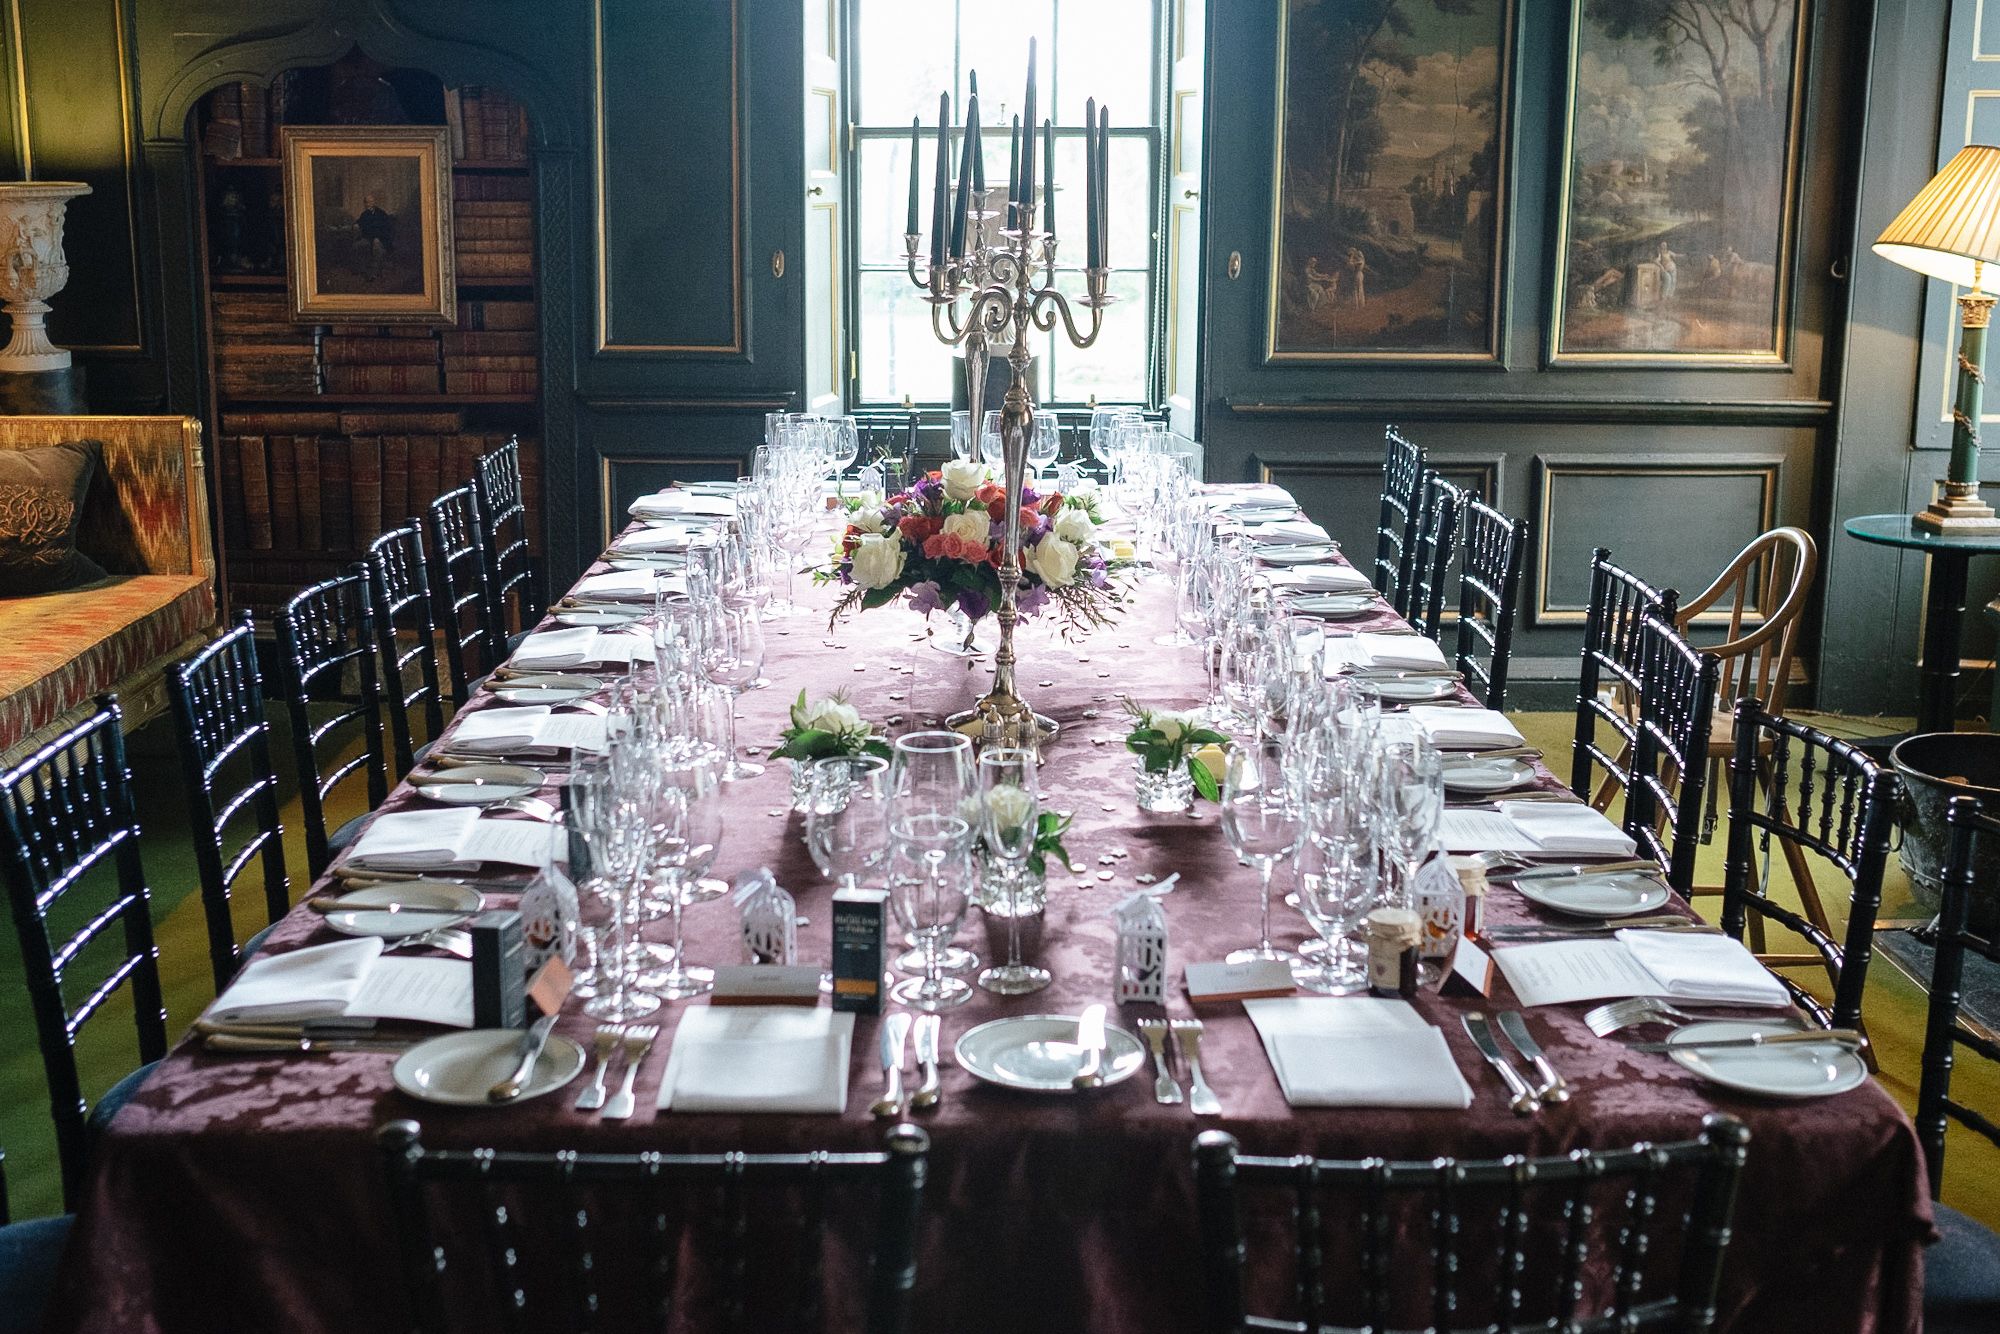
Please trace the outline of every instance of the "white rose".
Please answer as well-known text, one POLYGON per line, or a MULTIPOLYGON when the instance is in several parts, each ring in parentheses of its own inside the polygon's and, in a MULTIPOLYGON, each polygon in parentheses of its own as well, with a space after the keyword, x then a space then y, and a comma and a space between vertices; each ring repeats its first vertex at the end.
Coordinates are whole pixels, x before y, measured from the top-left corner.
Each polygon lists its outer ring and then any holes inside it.
POLYGON ((1182 714, 1162 712, 1153 715, 1153 727, 1160 732, 1166 744, 1172 744, 1178 741, 1186 729, 1186 720, 1182 714))
POLYGON ((941 472, 941 480, 947 497, 961 502, 970 500, 987 479, 986 465, 975 460, 954 459, 943 464, 941 472))
POLYGON ((992 523, 985 510, 974 508, 945 518, 942 529, 942 534, 955 537, 984 546, 990 541, 992 523))
POLYGON ((1048 535, 1037 545, 1023 553, 1026 568, 1041 579, 1044 585, 1051 588, 1067 587, 1073 582, 1079 558, 1078 547, 1054 535, 1048 535))
POLYGON ((883 524, 880 508, 864 507, 849 516, 849 524, 863 534, 875 534, 882 532, 883 524))
POLYGON ((810 706, 805 724, 812 729, 836 733, 844 733, 861 729, 862 723, 857 709, 834 698, 826 698, 810 706))
POLYGON ((1095 532, 1095 526, 1084 509, 1065 506, 1054 519, 1052 529, 1054 535, 1067 541, 1080 545, 1090 542, 1095 532))
POLYGON ((1003 831, 1014 831, 1024 826, 1034 812, 1035 798, 1021 786, 1014 784, 999 784, 988 791, 986 799, 998 828, 1003 831))
POLYGON ((888 587, 900 577, 905 563, 905 551, 900 536, 867 535, 859 539, 851 558, 851 576, 855 584, 865 589, 878 589, 888 587))

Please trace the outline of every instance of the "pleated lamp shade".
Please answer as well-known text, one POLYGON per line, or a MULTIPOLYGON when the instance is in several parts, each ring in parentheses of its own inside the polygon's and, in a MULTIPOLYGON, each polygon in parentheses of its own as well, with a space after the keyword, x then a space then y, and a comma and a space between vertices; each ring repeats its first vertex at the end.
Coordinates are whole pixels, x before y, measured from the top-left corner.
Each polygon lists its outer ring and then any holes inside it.
POLYGON ((1889 225, 1874 244, 1873 250, 1883 258, 1931 277, 1990 294, 2000 293, 2000 147, 1974 144, 1961 149, 1889 225))

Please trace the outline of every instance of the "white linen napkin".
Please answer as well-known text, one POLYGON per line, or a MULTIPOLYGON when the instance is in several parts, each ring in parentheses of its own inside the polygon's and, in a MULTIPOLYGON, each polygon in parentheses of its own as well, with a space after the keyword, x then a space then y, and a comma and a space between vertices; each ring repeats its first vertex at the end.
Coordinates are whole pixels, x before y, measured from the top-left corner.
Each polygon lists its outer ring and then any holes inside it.
POLYGON ((1399 635, 1363 631, 1352 634, 1335 634, 1326 636, 1324 659, 1326 669, 1330 676, 1346 671, 1443 671, 1448 669, 1442 651, 1434 642, 1420 635, 1399 635))
POLYGON ((1245 533, 1254 542, 1271 545, 1296 545, 1328 543, 1331 539, 1325 527, 1306 519, 1300 518, 1282 520, 1246 526, 1245 533))
POLYGON ((1275 569, 1262 572, 1274 588, 1316 592, 1355 592, 1368 591, 1373 587, 1367 575, 1346 564, 1324 563, 1275 569))
POLYGON ((450 739, 453 750, 502 754, 540 753, 553 754, 563 750, 605 751, 607 744, 606 718, 598 714, 555 714, 548 706, 521 706, 513 707, 484 707, 461 714, 450 739))
POLYGON ((1426 1022, 1406 1001, 1371 998, 1296 998, 1254 999, 1242 1003, 1257 1028, 1287 1101, 1292 1106, 1350 1106, 1467 1108, 1472 1097, 1440 1030, 1426 1022))
POLYGON ((812 1113, 841 1114, 846 1106, 854 1014, 817 1007, 767 1006, 727 1007, 706 1006, 687 1009, 676 1030, 657 1099, 660 1109, 689 1112, 812 1113))
POLYGON ((482 812, 474 807, 391 812, 376 817, 366 827, 344 864, 372 870, 435 871, 470 871, 487 862, 537 868, 566 852, 567 840, 556 826, 532 820, 481 819, 482 812))
POLYGON ((274 954, 260 954, 251 958, 208 1011, 207 1018, 221 1024, 286 1024, 343 1015, 386 943, 379 937, 365 936, 274 954))
POLYGON ((1439 749, 1454 750, 1488 749, 1524 745, 1524 738, 1501 712, 1488 709, 1412 705, 1407 711, 1415 726, 1439 749))
POLYGON ((1632 857, 1636 851, 1636 842, 1604 815, 1585 804, 1542 801, 1500 801, 1498 812, 1530 839, 1538 850, 1549 853, 1632 857))
POLYGON ((627 512, 635 516, 648 517, 704 516, 717 517, 733 517, 737 511, 734 497, 669 489, 652 495, 642 496, 633 501, 627 512))
POLYGON ((615 570, 586 576, 573 588, 573 595, 580 600, 654 602, 656 590, 664 578, 671 590, 680 581, 676 578, 663 576, 655 570, 643 569, 615 570))
POLYGON ((1721 1004, 1780 1005, 1788 1003, 1789 993, 1743 944, 1729 937, 1696 933, 1624 929, 1615 934, 1644 969, 1660 981, 1664 994, 1672 998, 1721 1004))
POLYGON ((611 551, 631 554, 684 552, 697 541, 697 531, 681 525, 666 525, 638 529, 619 538, 612 546, 611 551))
POLYGON ((643 652, 651 652, 648 643, 640 636, 586 626, 534 632, 525 638, 507 665, 518 671, 564 671, 589 665, 627 665, 643 652))

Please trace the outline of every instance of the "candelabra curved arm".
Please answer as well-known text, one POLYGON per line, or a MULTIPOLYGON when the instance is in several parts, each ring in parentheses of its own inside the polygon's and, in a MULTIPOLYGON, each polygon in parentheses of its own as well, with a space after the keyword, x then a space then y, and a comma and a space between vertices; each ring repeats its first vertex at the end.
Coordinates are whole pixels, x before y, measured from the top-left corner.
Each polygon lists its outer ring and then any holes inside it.
POLYGON ((1072 314, 1069 300, 1052 286, 1037 292, 1030 306, 1030 319, 1037 329, 1044 332, 1053 331, 1059 317, 1071 344, 1080 349, 1091 347, 1101 330, 1104 301, 1084 301, 1091 313, 1088 333, 1080 333, 1072 314))
POLYGON ((965 337, 965 331, 960 325, 956 312, 956 303, 935 302, 931 304, 934 337, 947 346, 955 346, 965 337))

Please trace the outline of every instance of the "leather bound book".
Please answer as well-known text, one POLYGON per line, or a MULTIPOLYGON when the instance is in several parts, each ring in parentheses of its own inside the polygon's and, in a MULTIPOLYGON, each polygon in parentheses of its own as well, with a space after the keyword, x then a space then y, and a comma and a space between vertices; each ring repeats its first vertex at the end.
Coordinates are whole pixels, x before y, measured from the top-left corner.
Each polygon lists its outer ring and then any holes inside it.
POLYGON ((321 343, 321 359, 327 365, 434 365, 438 356, 438 347, 433 339, 361 337, 327 337, 321 343))
POLYGON ((349 461, 352 537, 354 548, 363 548, 383 531, 383 462, 382 439, 374 436, 348 437, 346 443, 349 461))
POLYGON ((319 505, 323 547, 329 551, 346 551, 358 549, 354 536, 350 441, 339 436, 319 440, 319 505))
POLYGON ((287 435, 269 436, 268 447, 271 500, 270 509, 275 543, 281 542, 284 549, 293 550, 299 546, 300 514, 298 505, 296 437, 287 435))
POLYGON ((441 492, 440 481, 439 437, 434 435, 417 435, 409 437, 409 490, 404 509, 393 516, 385 514, 385 522, 393 526, 426 507, 441 492))
POLYGON ((273 544, 273 527, 266 438, 258 435, 237 436, 237 470, 241 478, 247 547, 256 550, 269 550, 273 544))
POLYGON ((386 434, 381 437, 382 471, 382 491, 380 505, 381 528, 385 530, 399 523, 411 511, 411 437, 401 434, 386 434))
POLYGON ((317 436, 294 436, 292 440, 295 470, 296 502, 299 519, 297 535, 299 549, 311 552, 326 550, 321 491, 320 442, 317 436))

